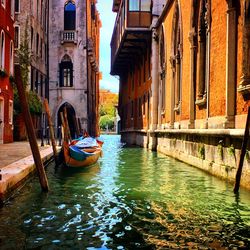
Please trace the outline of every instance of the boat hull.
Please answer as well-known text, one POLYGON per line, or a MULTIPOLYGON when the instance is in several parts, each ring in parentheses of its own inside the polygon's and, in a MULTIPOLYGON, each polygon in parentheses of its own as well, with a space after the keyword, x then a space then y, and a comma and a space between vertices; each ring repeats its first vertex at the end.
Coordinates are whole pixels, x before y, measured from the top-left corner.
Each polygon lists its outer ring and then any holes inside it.
POLYGON ((83 160, 82 161, 76 160, 70 156, 70 152, 68 144, 65 141, 63 144, 63 151, 65 164, 70 167, 75 167, 73 168, 82 167, 86 167, 91 165, 97 162, 99 158, 102 154, 102 149, 100 148, 97 149, 90 155, 83 160))

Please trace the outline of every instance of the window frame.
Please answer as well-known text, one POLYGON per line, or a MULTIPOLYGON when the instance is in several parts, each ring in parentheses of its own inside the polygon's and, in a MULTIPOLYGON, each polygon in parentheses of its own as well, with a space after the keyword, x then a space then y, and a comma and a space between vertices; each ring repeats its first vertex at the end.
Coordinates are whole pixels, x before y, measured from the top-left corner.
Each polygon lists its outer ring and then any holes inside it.
POLYGON ((20 47, 20 25, 14 25, 14 35, 15 33, 14 40, 14 49, 19 49, 20 47), (16 35, 16 29, 18 29, 18 35, 16 35), (16 47, 16 43, 17 41, 17 45, 16 47))
POLYGON ((9 115, 8 120, 10 125, 13 125, 13 107, 14 103, 13 105, 13 100, 9 100, 9 108, 8 112, 9 110, 8 115, 9 115))
POLYGON ((17 14, 21 13, 20 12, 20 0, 14 0, 14 12, 17 14), (18 3, 18 10, 16 10, 16 3, 18 3))
POLYGON ((59 65, 59 87, 65 88, 69 88, 73 87, 74 84, 73 79, 74 78, 73 73, 73 65, 72 61, 61 61, 61 63, 59 65), (65 73, 67 74, 67 78, 69 77, 70 82, 68 83, 70 84, 65 84, 65 73), (67 70, 67 72, 64 71, 67 70))
POLYGON ((10 75, 13 75, 14 73, 14 45, 12 39, 10 42, 10 48, 9 53, 10 51, 10 56, 9 69, 10 75))
POLYGON ((4 7, 2 8, 6 8, 6 0, 1 0, 1 5, 4 7))
POLYGON ((67 31, 72 30, 76 30, 76 5, 74 1, 67 1, 64 6, 64 30, 67 31), (72 11, 66 10, 66 8, 68 4, 70 4, 74 5, 74 9, 75 7, 74 11, 72 11), (72 22, 67 22, 66 19, 70 17, 72 18, 73 16, 72 25, 73 23, 72 27, 70 26, 71 24, 70 25, 68 24, 72 22), (67 17, 67 16, 69 13, 70 12, 74 12, 74 14, 72 14, 72 16, 67 17))
POLYGON ((0 69, 5 69, 5 34, 3 30, 2 30, 0 34, 0 69))
POLYGON ((148 0, 149 4, 149 8, 148 10, 144 9, 146 10, 142 10, 142 1, 144 0, 129 0, 128 7, 128 11, 131 12, 151 12, 151 8, 152 2, 151 0, 148 0), (138 2, 138 8, 136 8, 132 9, 130 4, 133 3, 135 3, 138 2), (133 1, 135 2, 132 2, 133 1))

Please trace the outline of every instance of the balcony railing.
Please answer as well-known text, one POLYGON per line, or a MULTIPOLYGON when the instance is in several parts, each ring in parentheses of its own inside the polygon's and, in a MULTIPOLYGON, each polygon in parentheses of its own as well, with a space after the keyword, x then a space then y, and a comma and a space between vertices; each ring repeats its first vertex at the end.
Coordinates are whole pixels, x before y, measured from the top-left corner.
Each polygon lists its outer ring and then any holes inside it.
POLYGON ((68 30, 66 31, 61 31, 61 41, 62 45, 64 43, 73 43, 77 44, 77 31, 73 30, 68 30))
MULTIPOLYGON (((117 59, 119 58, 119 54, 121 54, 122 50, 128 40, 132 45, 139 41, 141 41, 148 35, 150 31, 150 27, 152 18, 151 11, 129 11, 129 0, 121 0, 120 6, 118 11, 111 41, 111 73, 115 74, 116 73, 114 69, 115 64, 117 63, 117 59)), ((135 46, 141 46, 139 43, 135 46)))

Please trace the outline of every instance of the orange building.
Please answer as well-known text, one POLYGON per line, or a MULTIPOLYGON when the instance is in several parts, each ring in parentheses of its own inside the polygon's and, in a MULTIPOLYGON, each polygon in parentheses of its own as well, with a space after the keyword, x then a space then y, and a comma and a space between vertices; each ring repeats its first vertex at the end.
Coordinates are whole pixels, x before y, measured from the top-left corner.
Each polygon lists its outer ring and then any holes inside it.
MULTIPOLYGON (((120 90, 119 109, 122 125, 122 139, 132 144, 137 144, 154 149, 232 181, 234 180, 241 147, 241 141, 243 136, 250 96, 250 0, 213 0, 166 0, 145 1, 135 0, 114 0, 113 10, 118 12, 111 43, 112 51, 112 57, 111 73, 120 76, 120 90)), ((250 188, 249 180, 250 176, 249 169, 245 168, 242 178, 242 185, 250 188)))
POLYGON ((99 13, 96 8, 97 0, 88 0, 87 3, 87 11, 86 9, 87 17, 87 50, 88 54, 87 59, 88 68, 87 66, 88 84, 88 92, 92 94, 88 94, 88 115, 89 113, 88 123, 89 131, 91 135, 97 136, 100 134, 99 127, 99 82, 100 78, 99 65, 99 59, 100 53, 99 55, 100 43, 100 34, 101 22, 100 18, 99 13))
POLYGON ((0 143, 6 143, 13 142, 13 91, 11 83, 11 79, 13 75, 14 65, 13 61, 14 51, 14 1, 10 0, 2 0, 0 4, 0 143))
POLYGON ((117 98, 118 94, 117 93, 113 93, 109 90, 104 89, 100 89, 99 94, 99 101, 100 105, 104 104, 108 104, 117 105, 117 98))
POLYGON ((121 127, 121 131, 147 129, 149 122, 149 103, 150 97, 151 75, 150 57, 151 55, 151 32, 150 28, 151 22, 151 2, 150 0, 142 2, 138 0, 139 5, 130 4, 128 0, 124 1, 116 0, 113 3, 113 11, 117 12, 117 16, 112 38, 111 43, 111 74, 120 76, 119 114, 122 118, 121 127))

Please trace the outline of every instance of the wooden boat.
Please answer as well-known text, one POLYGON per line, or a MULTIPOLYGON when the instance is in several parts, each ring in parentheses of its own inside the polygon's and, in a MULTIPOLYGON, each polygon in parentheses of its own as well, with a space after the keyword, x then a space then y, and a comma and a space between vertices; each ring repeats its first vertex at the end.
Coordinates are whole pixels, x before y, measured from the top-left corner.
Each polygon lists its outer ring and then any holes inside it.
POLYGON ((98 140, 91 137, 85 132, 83 137, 81 137, 75 140, 73 140, 69 143, 70 139, 69 126, 68 127, 67 116, 67 112, 65 108, 64 113, 60 113, 61 117, 62 124, 64 131, 64 138, 62 147, 64 159, 65 164, 70 167, 85 167, 93 164, 96 163, 100 156, 102 156, 102 146, 103 142, 98 140), (81 145, 75 146, 79 141, 81 145), (87 143, 85 142, 87 139, 87 143))
POLYGON ((93 164, 97 162, 99 158, 102 154, 102 148, 100 147, 92 148, 80 149, 76 147, 73 145, 70 146, 65 140, 63 143, 63 151, 65 164, 70 167, 85 167, 93 164))

